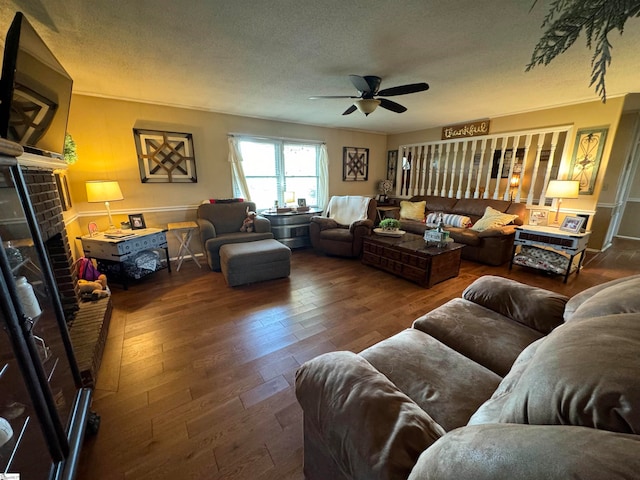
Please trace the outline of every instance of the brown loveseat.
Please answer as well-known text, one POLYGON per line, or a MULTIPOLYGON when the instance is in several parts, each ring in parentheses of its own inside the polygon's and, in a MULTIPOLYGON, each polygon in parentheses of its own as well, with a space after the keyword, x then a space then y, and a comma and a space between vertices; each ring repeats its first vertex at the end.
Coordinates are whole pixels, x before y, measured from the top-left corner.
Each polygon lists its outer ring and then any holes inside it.
POLYGON ((411 327, 357 354, 342 351, 324 354, 303 364, 296 374, 296 394, 304 415, 304 473, 308 480, 380 479, 495 480, 564 480, 572 478, 604 480, 637 478, 640 469, 640 348, 640 274, 593 287, 569 299, 561 295, 496 276, 483 276, 468 287, 461 296, 422 316, 411 327))
MULTIPOLYGON (((462 252, 462 258, 494 266, 503 264, 510 260, 515 236, 515 226, 523 224, 526 213, 525 205, 509 201, 486 199, 461 199, 433 196, 414 196, 407 201, 412 202, 426 201, 424 219, 430 213, 439 212, 467 216, 474 224, 483 216, 488 206, 498 211, 519 216, 511 224, 478 232, 470 228, 465 228, 449 226, 445 227, 454 241, 466 245, 462 252)), ((424 221, 400 218, 400 229, 413 233, 423 235, 427 226, 424 221)), ((396 199, 395 203, 400 204, 401 200, 396 199)))

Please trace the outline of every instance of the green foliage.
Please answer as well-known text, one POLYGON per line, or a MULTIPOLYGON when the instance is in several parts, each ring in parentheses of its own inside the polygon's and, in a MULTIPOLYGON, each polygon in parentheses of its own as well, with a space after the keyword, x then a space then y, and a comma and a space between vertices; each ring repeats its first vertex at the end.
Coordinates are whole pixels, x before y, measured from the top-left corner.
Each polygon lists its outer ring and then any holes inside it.
POLYGON ((547 65, 555 58, 570 48, 584 29, 587 47, 591 49, 595 45, 594 54, 591 61, 591 80, 589 86, 595 85, 596 92, 605 104, 606 100, 605 76, 611 61, 611 54, 612 46, 607 35, 617 29, 622 35, 627 19, 640 16, 640 0, 553 0, 541 27, 547 29, 535 47, 530 62, 526 68, 526 72, 538 65, 547 65))
POLYGON ((384 230, 390 230, 399 228, 400 224, 400 223, 397 219, 391 218, 385 218, 379 223, 379 227, 383 229, 384 230))
POLYGON ((67 164, 74 164, 78 159, 76 149, 76 143, 68 132, 65 136, 64 150, 63 155, 65 160, 67 164))

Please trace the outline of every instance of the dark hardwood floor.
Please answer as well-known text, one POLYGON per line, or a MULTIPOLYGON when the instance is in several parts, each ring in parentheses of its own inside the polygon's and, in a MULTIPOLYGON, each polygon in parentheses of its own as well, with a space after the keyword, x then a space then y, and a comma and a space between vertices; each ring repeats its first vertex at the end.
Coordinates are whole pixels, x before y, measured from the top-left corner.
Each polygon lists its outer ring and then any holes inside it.
POLYGON ((232 289, 226 286, 222 275, 186 261, 180 272, 157 272, 125 290, 112 286, 114 309, 92 408, 102 417, 99 433, 86 439, 79 468, 79 480, 214 479, 279 480, 302 479, 302 413, 294 397, 294 372, 301 363, 324 352, 347 349, 357 352, 410 326, 413 319, 459 295, 475 279, 485 274, 499 275, 568 295, 615 278, 640 273, 640 242, 616 240, 614 247, 600 254, 588 253, 582 273, 570 276, 567 285, 559 278, 516 266, 491 267, 463 261, 460 275, 428 290, 353 260, 323 256, 310 249, 293 251, 291 277, 232 289))

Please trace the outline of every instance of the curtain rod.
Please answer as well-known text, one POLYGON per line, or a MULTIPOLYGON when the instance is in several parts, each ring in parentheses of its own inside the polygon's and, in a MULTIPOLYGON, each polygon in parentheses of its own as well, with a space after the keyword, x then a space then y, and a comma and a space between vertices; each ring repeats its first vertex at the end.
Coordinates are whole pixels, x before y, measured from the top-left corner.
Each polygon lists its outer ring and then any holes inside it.
POLYGON ((288 141, 302 143, 325 144, 326 142, 319 140, 302 139, 285 137, 274 137, 254 135, 250 134, 238 133, 229 133, 228 136, 231 137, 245 137, 264 140, 271 140, 288 141))

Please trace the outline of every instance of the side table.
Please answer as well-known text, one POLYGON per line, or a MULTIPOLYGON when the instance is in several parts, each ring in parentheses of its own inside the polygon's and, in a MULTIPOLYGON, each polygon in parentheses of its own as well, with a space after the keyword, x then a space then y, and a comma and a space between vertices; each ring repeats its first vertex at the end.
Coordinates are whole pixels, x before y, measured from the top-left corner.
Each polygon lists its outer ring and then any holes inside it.
MULTIPOLYGON (((136 255, 145 250, 164 250, 167 270, 171 272, 166 234, 166 230, 155 228, 147 228, 136 230, 127 230, 123 233, 110 235, 106 233, 101 233, 94 236, 85 235, 77 238, 81 241, 83 252, 86 257, 96 259, 100 271, 107 274, 108 280, 112 281, 111 275, 113 273, 127 291, 129 277, 125 268, 125 262, 133 259, 136 255)), ((163 268, 160 263, 160 269, 145 271, 144 276, 163 268)), ((136 276, 130 278, 141 278, 136 276)))
POLYGON ((178 264, 175 271, 179 271, 185 258, 191 258, 200 269, 201 267, 199 262, 195 257, 189 247, 193 234, 198 228, 197 222, 189 221, 187 222, 177 222, 168 224, 168 230, 172 232, 177 240, 180 242, 177 258, 178 264))
POLYGON ((395 213, 400 211, 400 207, 396 206, 386 205, 379 205, 376 207, 378 219, 378 223, 382 221, 383 219, 387 218, 387 214, 390 212, 393 212, 393 218, 395 218, 395 213))
POLYGON ((311 217, 321 214, 323 210, 317 209, 310 209, 306 211, 294 211, 283 213, 277 213, 274 211, 263 211, 259 214, 271 220, 271 230, 275 239, 282 243, 290 248, 298 248, 311 246, 309 234, 309 226, 311 217))
POLYGON ((563 231, 556 227, 540 226, 518 226, 516 229, 513 250, 509 267, 509 271, 512 268, 516 254, 516 250, 518 246, 532 246, 545 248, 564 253, 568 259, 568 265, 564 277, 564 283, 566 283, 575 257, 580 255, 576 271, 576 274, 579 274, 585 252, 591 232, 575 233, 563 231))

